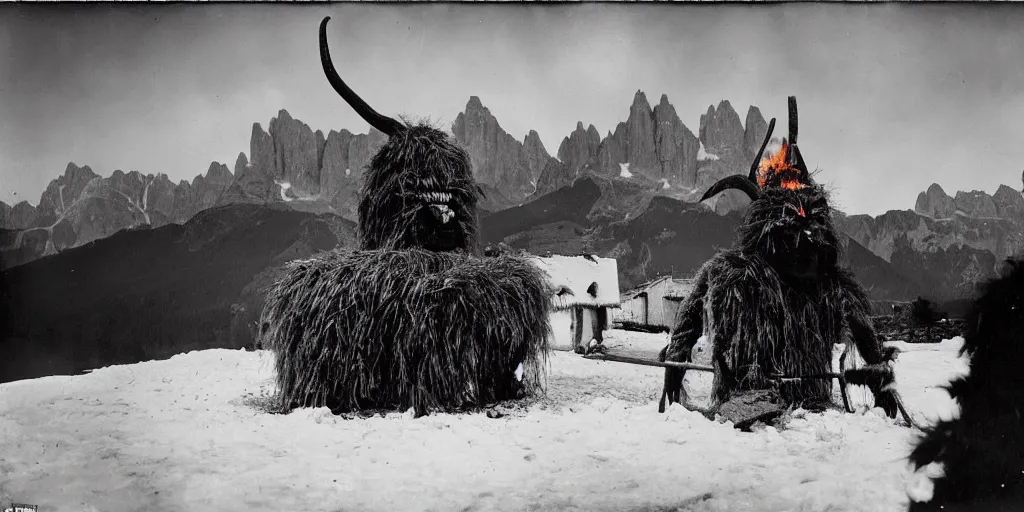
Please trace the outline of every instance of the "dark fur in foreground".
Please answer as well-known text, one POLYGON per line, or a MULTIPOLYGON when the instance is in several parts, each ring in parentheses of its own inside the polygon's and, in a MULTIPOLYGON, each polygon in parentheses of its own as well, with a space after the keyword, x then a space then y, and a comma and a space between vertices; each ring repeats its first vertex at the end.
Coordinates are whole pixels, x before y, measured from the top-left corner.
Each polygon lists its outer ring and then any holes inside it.
POLYGON ((522 259, 512 257, 476 258, 464 255, 411 249, 403 251, 333 251, 315 259, 292 263, 287 274, 268 295, 261 323, 271 327, 264 335, 264 345, 278 354, 276 366, 282 409, 300 406, 328 406, 337 412, 415 409, 419 415, 435 410, 453 411, 466 406, 481 406, 539 390, 550 333, 548 319, 550 296, 543 271, 522 259), (522 361, 524 367, 523 382, 518 382, 513 373, 522 361))
MULTIPOLYGON (((840 246, 826 192, 811 180, 796 143, 796 101, 790 97, 790 136, 778 153, 762 162, 760 157, 774 128, 774 118, 748 176, 728 177, 710 188, 704 199, 732 187, 746 192, 752 200, 738 234, 736 247, 720 252, 697 272, 695 288, 679 310, 676 326, 661 358, 668 361, 690 361, 692 349, 702 334, 707 334, 714 348, 712 354, 715 371, 713 397, 718 406, 738 391, 776 389, 785 403, 817 408, 831 402, 831 381, 823 380, 778 383, 766 378, 774 374, 797 376, 830 372, 833 344, 843 342, 843 332, 848 330, 862 357, 869 365, 885 361, 880 341, 876 338, 869 318, 870 306, 867 296, 850 270, 839 266, 840 246)), ((664 401, 686 403, 682 369, 666 369, 664 401)), ((875 389, 876 402, 894 417, 897 409, 890 393, 875 389)))
POLYGON ((951 397, 958 400, 960 407, 959 419, 942 421, 927 429, 909 457, 915 467, 920 468, 934 462, 944 465, 944 476, 933 479, 934 487, 933 498, 927 503, 910 503, 909 512, 948 510, 1024 510, 1024 383, 1024 259, 1008 260, 1007 273, 983 285, 970 313, 963 351, 970 356, 969 375, 953 380, 947 388, 951 397))

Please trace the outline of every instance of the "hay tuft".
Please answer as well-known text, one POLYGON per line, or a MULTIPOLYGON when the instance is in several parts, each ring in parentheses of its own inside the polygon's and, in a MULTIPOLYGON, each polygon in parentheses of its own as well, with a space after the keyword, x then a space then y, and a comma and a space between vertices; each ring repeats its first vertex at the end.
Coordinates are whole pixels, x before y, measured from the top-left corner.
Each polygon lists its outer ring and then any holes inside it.
POLYGON ((278 405, 284 410, 304 406, 328 406, 336 413, 398 411, 414 407, 417 414, 470 409, 543 391, 548 346, 551 335, 549 323, 550 290, 544 273, 524 259, 508 256, 481 258, 453 252, 435 252, 418 249, 355 251, 337 249, 309 260, 293 262, 268 294, 261 320, 261 344, 276 354, 278 405), (521 383, 514 374, 520 362, 524 369, 521 383))

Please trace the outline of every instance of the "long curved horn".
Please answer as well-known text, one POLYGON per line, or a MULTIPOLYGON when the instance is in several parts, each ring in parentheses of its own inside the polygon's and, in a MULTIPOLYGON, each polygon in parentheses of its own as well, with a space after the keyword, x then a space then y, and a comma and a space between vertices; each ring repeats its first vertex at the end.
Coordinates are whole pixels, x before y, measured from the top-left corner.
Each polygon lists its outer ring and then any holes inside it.
POLYGON ((390 137, 395 134, 405 129, 404 125, 396 120, 378 113, 349 88, 340 77, 334 67, 331 59, 327 41, 327 24, 330 19, 329 15, 322 20, 319 31, 319 43, 321 60, 324 72, 328 80, 337 93, 369 124, 390 137))
POLYGON ((796 166, 797 162, 797 151, 795 151, 797 143, 798 127, 798 113, 797 104, 795 96, 788 96, 788 110, 789 136, 788 138, 790 146, 795 150, 789 152, 789 164, 796 166))
POLYGON ((704 194, 698 202, 702 202, 728 189, 736 189, 745 193, 753 201, 759 199, 761 192, 757 185, 742 175, 737 174, 723 178, 711 186, 704 194))
POLYGON ((756 184, 757 182, 757 174, 764 151, 773 133, 776 122, 776 118, 772 118, 769 124, 766 134, 758 152, 749 170, 748 180, 756 184))

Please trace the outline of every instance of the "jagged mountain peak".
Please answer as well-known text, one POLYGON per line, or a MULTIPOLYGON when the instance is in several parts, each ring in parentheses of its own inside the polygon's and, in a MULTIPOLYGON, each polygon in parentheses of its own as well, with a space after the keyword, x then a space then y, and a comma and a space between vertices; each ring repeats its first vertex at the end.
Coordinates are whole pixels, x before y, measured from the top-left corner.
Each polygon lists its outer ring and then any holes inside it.
POLYGON ((458 114, 452 126, 452 134, 468 149, 477 181, 493 190, 499 190, 501 196, 497 202, 484 205, 487 210, 503 209, 520 203, 535 191, 538 178, 551 159, 540 140, 539 134, 535 132, 528 133, 522 142, 506 132, 478 96, 471 96, 464 112, 458 114))

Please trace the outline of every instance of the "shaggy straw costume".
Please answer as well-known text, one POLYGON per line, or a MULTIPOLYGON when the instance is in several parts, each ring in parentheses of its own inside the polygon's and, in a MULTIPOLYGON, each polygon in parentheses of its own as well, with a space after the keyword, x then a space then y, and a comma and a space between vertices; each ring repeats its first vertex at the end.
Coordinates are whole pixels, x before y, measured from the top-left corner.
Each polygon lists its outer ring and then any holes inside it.
POLYGON ((320 25, 320 52, 325 74, 336 91, 369 123, 390 137, 369 163, 359 207, 360 251, 336 250, 309 260, 290 263, 287 273, 268 294, 262 316, 263 345, 275 352, 280 405, 285 410, 298 406, 327 406, 336 412, 416 409, 416 414, 481 406, 540 390, 549 336, 550 291, 544 273, 524 259, 508 256, 481 258, 474 255, 478 246, 476 204, 482 193, 473 179, 469 156, 451 137, 427 125, 409 126, 377 113, 350 90, 335 71, 326 45, 326 17, 320 25))
MULTIPOLYGON (((771 376, 807 376, 831 371, 833 343, 842 342, 843 329, 848 329, 863 359, 871 365, 887 360, 869 320, 870 303, 851 272, 839 265, 839 245, 826 192, 812 181, 796 142, 797 132, 796 101, 789 97, 789 136, 775 155, 760 160, 776 124, 772 118, 763 143, 747 176, 737 175, 720 180, 705 193, 702 201, 732 187, 745 192, 752 200, 738 234, 737 246, 716 255, 698 271, 694 289, 681 307, 667 347, 662 351, 661 360, 680 362, 691 361, 691 351, 703 333, 713 347, 712 360, 715 372, 712 413, 738 392, 766 391, 786 404, 818 409, 831 403, 831 381, 825 380, 779 381, 771 376)), ((684 370, 668 367, 660 410, 664 411, 665 401, 687 404, 683 383, 684 370)), ((876 402, 893 418, 897 409, 891 394, 874 384, 876 402)))
POLYGON ((962 350, 970 356, 969 375, 953 380, 947 388, 949 394, 959 402, 960 410, 959 418, 949 421, 942 421, 927 429, 910 456, 910 460, 920 471, 911 487, 910 512, 941 511, 1017 511, 1024 509, 1024 394, 1024 260, 1008 260, 1005 275, 984 285, 968 319, 968 330, 962 350))

